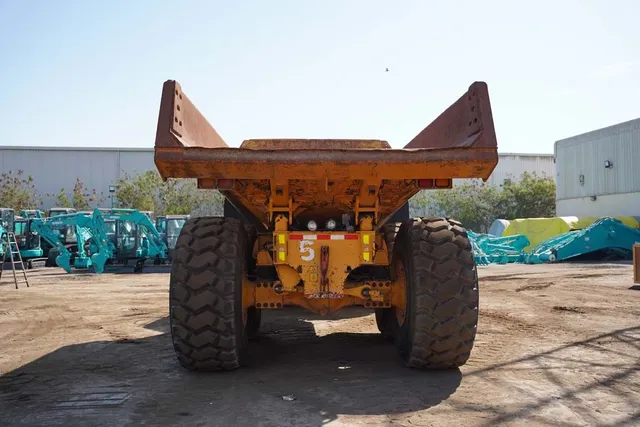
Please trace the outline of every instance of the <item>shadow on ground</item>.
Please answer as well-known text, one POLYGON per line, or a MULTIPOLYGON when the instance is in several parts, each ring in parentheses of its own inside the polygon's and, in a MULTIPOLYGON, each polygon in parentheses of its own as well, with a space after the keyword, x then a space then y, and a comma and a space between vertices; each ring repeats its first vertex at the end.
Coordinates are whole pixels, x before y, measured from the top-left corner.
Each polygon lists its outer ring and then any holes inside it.
MULTIPOLYGON (((208 425, 321 426, 341 414, 370 415, 413 412, 437 405, 453 393, 460 384, 461 374, 457 369, 444 372, 423 372, 410 370, 401 365, 393 345, 383 340, 381 334, 355 334, 339 333, 318 337, 307 312, 292 307, 276 316, 264 315, 264 332, 258 341, 251 343, 248 365, 242 369, 227 373, 191 373, 179 366, 173 353, 167 317, 153 322, 145 327, 160 334, 142 339, 84 343, 61 348, 0 378, 0 425, 141 425, 208 425)), ((343 310, 343 316, 360 317, 363 310, 343 310)))
MULTIPOLYGON (((93 425, 119 425, 320 426, 343 415, 379 415, 408 414, 438 405, 452 395, 460 385, 462 376, 459 370, 428 372, 411 370, 402 366, 393 346, 383 340, 380 334, 358 334, 336 333, 320 337, 316 335, 309 313, 296 309, 287 309, 275 316, 271 312, 264 315, 265 330, 259 341, 251 343, 248 366, 230 373, 190 373, 176 364, 166 317, 145 326, 158 335, 141 339, 93 342, 64 347, 16 370, 0 377, 0 425, 93 425)), ((518 359, 466 371, 464 382, 473 391, 474 404, 459 398, 437 408, 449 416, 477 414, 483 425, 497 425, 521 420, 540 421, 537 416, 561 401, 570 404, 599 388, 615 389, 633 382, 633 375, 638 373, 637 359, 640 348, 640 326, 612 332, 518 359), (544 396, 529 394, 507 382, 512 373, 526 370, 542 374, 546 382, 554 384, 558 391, 544 396), (608 367, 606 375, 570 386, 562 376, 570 369, 598 369, 608 367), (482 389, 488 384, 525 395, 517 406, 505 405, 482 389), (630 362, 611 364, 579 355, 592 350, 599 354, 614 351, 630 362), (608 349, 608 343, 624 344, 626 351, 608 349)), ((635 413, 613 425, 630 425, 639 414, 635 413)), ((361 316, 360 310, 344 310, 347 316, 361 316)))

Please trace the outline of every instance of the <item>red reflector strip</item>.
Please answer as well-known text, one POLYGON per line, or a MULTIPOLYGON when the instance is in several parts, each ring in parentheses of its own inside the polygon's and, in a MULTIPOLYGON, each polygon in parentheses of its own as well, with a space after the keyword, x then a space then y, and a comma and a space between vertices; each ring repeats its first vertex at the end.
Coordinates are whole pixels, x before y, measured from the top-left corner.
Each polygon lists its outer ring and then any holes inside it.
POLYGON ((289 240, 359 240, 359 235, 357 234, 312 234, 308 235, 298 234, 289 234, 289 240))
POLYGON ((434 186, 434 180, 432 179, 418 179, 418 187, 422 189, 426 189, 433 188, 434 186))

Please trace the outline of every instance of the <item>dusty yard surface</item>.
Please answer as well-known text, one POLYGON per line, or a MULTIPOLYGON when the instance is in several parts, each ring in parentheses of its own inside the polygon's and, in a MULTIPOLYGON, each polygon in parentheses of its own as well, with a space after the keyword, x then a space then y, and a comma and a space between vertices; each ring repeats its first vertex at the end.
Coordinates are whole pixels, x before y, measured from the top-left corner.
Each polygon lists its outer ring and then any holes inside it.
POLYGON ((49 268, 31 272, 31 288, 15 290, 4 278, 0 290, 0 425, 121 426, 158 425, 219 426, 378 426, 461 426, 494 425, 615 426, 640 425, 640 290, 632 284, 632 267, 627 264, 602 264, 598 265, 506 266, 480 268, 481 316, 476 344, 469 363, 459 370, 443 372, 418 372, 401 367, 394 347, 378 335, 373 316, 361 309, 348 309, 335 318, 320 318, 294 308, 263 315, 263 338, 251 344, 250 367, 226 374, 195 374, 186 372, 176 362, 168 333, 168 273, 83 275, 49 268), (282 399, 293 394, 296 400, 282 399))

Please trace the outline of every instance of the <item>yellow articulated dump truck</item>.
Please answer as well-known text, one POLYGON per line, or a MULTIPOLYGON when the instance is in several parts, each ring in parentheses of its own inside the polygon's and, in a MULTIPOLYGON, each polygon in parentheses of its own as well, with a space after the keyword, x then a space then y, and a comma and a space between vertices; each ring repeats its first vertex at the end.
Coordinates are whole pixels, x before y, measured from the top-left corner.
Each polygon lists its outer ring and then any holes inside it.
POLYGON ((477 272, 470 243, 463 225, 449 218, 409 218, 408 200, 421 190, 450 189, 454 178, 489 178, 498 161, 497 144, 487 85, 482 82, 473 82, 468 91, 400 150, 381 140, 273 139, 246 140, 237 148, 230 148, 189 99, 177 82, 169 79, 163 86, 155 145, 155 164, 163 178, 196 178, 200 189, 217 189, 225 198, 224 216, 192 218, 185 223, 176 244, 170 280, 170 324, 173 343, 180 364, 187 369, 205 371, 232 370, 242 366, 247 356, 248 341, 259 333, 262 310, 278 310, 295 304, 321 316, 348 306, 360 306, 373 310, 381 334, 393 341, 406 367, 441 370, 463 365, 469 358, 476 334, 479 301, 477 272))

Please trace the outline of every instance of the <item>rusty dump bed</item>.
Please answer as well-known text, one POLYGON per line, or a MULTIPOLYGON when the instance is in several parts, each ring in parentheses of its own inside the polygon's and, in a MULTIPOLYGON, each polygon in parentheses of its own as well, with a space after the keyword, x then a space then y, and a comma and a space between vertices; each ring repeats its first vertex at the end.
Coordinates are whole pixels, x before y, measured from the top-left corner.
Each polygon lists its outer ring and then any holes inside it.
POLYGON ((239 148, 231 148, 191 102, 177 82, 169 79, 163 86, 155 146, 155 163, 163 178, 198 178, 199 188, 217 188, 237 207, 254 221, 268 227, 273 212, 287 208, 294 216, 310 209, 334 209, 353 212, 369 203, 379 214, 378 225, 420 190, 417 179, 432 180, 441 184, 438 188, 448 188, 453 178, 488 178, 498 162, 497 145, 487 85, 482 82, 474 82, 466 92, 402 149, 392 149, 386 141, 376 140, 276 139, 245 140, 239 148))

